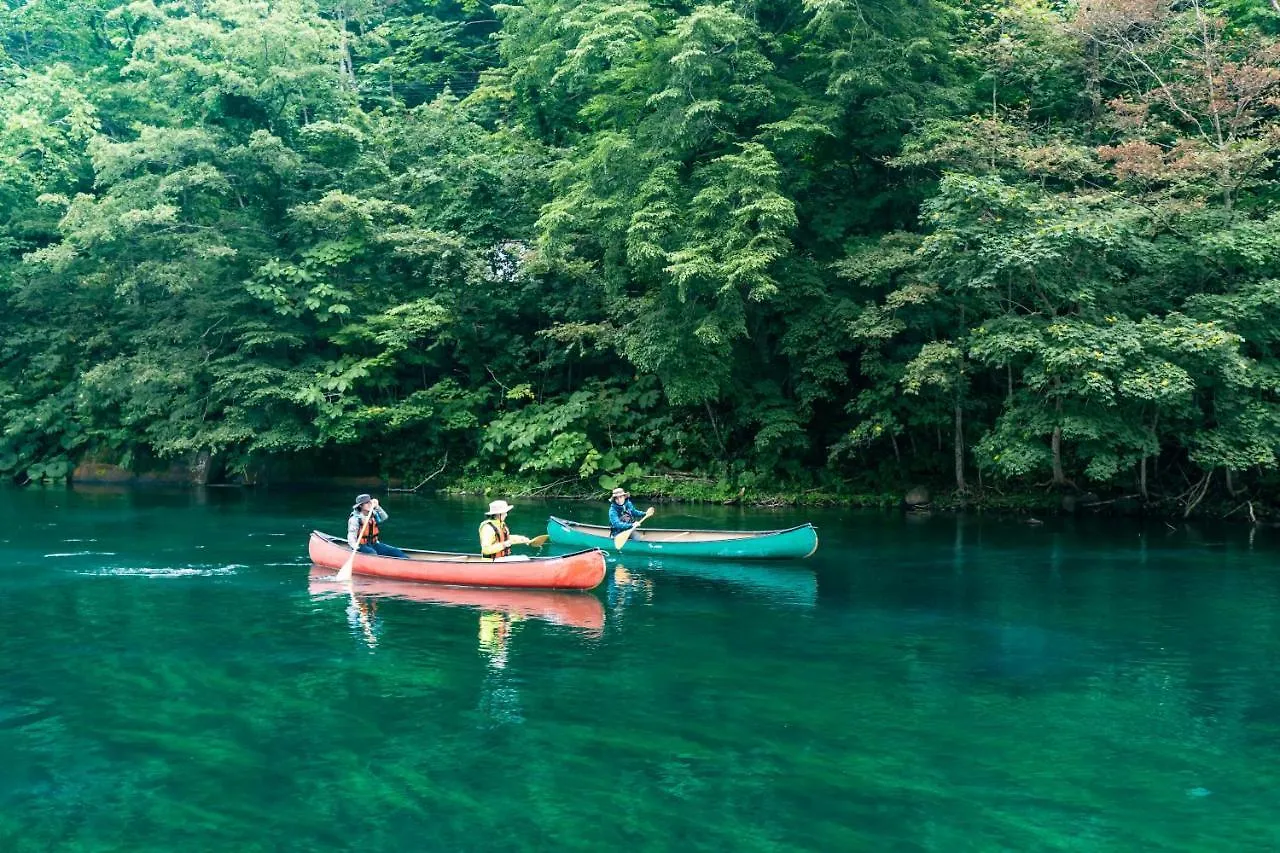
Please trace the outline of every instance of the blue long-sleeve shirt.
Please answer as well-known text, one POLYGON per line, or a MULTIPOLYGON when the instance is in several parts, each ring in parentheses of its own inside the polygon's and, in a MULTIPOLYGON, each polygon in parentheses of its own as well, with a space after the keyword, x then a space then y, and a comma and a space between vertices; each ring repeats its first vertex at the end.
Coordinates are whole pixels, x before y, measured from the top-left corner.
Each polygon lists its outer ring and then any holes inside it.
POLYGON ((639 518, 640 514, 629 499, 621 506, 611 499, 609 509, 609 518, 611 533, 615 535, 634 526, 634 520, 639 518))

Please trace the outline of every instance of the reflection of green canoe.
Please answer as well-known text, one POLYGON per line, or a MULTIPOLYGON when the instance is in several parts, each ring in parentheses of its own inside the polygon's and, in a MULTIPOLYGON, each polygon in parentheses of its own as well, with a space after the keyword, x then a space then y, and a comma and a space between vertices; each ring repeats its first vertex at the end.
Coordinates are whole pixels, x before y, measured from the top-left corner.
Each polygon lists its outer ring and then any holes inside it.
MULTIPOLYGON (((665 557, 660 559, 651 557, 633 558, 625 554, 620 557, 619 567, 624 560, 630 570, 650 571, 658 586, 662 585, 661 575, 676 575, 728 586, 760 595, 775 603, 813 607, 817 601, 817 578, 812 570, 798 565, 769 565, 737 563, 732 561, 698 560, 665 557)), ((624 551, 631 549, 629 542, 624 551)))
MULTIPOLYGON (((789 529, 773 531, 734 531, 678 530, 640 527, 625 544, 624 552, 659 556, 744 559, 794 559, 808 557, 816 551, 818 544, 816 531, 811 523, 789 529)), ((608 527, 581 523, 550 517, 547 530, 552 542, 565 546, 598 548, 613 550, 613 542, 608 527)))

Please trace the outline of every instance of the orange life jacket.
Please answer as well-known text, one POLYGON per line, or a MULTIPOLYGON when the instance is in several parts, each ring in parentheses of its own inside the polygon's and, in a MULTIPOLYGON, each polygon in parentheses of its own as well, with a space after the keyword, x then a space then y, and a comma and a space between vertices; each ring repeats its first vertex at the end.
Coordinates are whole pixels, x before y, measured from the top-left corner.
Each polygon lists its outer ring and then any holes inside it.
MULTIPOLYGON (((486 518, 480 525, 481 531, 487 525, 492 527, 497 535, 497 541, 500 542, 509 539, 509 531, 506 525, 499 520, 486 518)), ((511 555, 511 550, 509 547, 492 555, 487 555, 494 559, 511 555)), ((483 537, 481 540, 483 550, 483 537)))
POLYGON ((367 527, 364 527, 363 520, 361 524, 364 530, 364 534, 359 541, 359 545, 369 545, 378 542, 380 532, 377 519, 375 514, 371 511, 367 527))

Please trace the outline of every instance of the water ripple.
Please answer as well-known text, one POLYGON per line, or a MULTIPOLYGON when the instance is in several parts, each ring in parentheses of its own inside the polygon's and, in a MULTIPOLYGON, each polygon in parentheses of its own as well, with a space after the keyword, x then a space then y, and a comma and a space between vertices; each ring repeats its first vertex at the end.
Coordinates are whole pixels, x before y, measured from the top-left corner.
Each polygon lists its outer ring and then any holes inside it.
POLYGON ((118 552, 94 551, 78 551, 76 552, 55 552, 42 555, 46 558, 61 558, 85 556, 116 556, 118 552))
POLYGON ((105 567, 95 570, 75 572, 78 574, 92 576, 134 576, 160 578, 195 577, 225 576, 235 574, 236 570, 247 568, 242 564, 229 564, 222 566, 203 566, 195 565, 184 567, 105 567))

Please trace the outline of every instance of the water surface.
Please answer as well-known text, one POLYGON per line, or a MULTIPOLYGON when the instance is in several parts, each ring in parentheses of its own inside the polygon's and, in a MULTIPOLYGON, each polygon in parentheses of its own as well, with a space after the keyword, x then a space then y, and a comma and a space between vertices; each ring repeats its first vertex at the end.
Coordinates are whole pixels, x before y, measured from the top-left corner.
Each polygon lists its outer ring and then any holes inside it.
MULTIPOLYGON (((187 492, 87 489, 2 490, 0 659, 0 850, 111 850, 704 850, 709 851, 1264 850, 1280 848, 1280 553, 1276 531, 1060 520, 1037 526, 997 519, 663 507, 672 526, 781 528, 812 517, 823 541, 814 559, 790 564, 660 562, 624 557, 592 596, 471 597, 358 583, 353 593, 312 576, 304 545, 313 526, 341 533, 349 495, 208 490, 187 492)), ((389 496, 385 538, 396 545, 469 549, 483 503, 389 496)), ((540 533, 548 512, 588 520, 600 507, 524 502, 510 519, 516 532, 540 533)))

